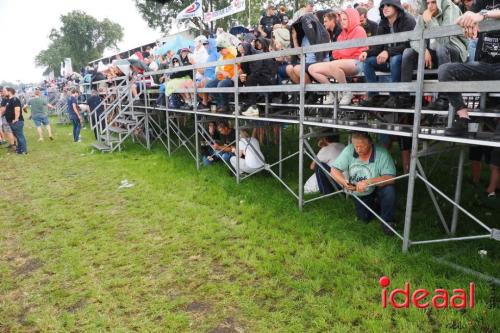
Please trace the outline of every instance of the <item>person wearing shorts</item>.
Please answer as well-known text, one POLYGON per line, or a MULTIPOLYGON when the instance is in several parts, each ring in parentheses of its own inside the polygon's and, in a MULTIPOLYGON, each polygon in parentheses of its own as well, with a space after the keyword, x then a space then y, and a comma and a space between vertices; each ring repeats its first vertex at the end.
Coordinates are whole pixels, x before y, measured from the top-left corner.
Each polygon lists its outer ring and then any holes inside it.
POLYGON ((32 119, 36 127, 39 137, 38 141, 43 141, 43 134, 42 125, 46 127, 50 140, 53 140, 53 137, 48 117, 48 108, 54 108, 54 106, 48 103, 45 99, 41 98, 39 88, 35 88, 35 97, 28 102, 28 106, 30 107, 32 119))

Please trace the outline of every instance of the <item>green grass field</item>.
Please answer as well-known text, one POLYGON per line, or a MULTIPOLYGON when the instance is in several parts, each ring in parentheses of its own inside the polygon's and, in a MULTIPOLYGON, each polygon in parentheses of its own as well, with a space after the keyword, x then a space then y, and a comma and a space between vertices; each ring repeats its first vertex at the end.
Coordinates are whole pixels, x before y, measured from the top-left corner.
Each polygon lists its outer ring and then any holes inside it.
MULTIPOLYGON (((181 152, 169 157, 159 146, 150 152, 130 143, 122 153, 102 154, 90 150, 91 133, 86 129, 83 143, 72 144, 69 127, 55 126, 56 141, 36 142, 33 124, 26 122, 29 156, 17 156, 0 150, 0 332, 321 332, 498 332, 500 328, 500 308, 492 306, 492 296, 500 297, 500 293, 484 280, 460 272, 434 261, 439 257, 496 277, 500 276, 500 245, 492 240, 411 247, 409 254, 402 254, 399 239, 383 235, 377 222, 364 225, 355 221, 352 202, 337 198, 316 202, 299 212, 296 201, 269 175, 258 175, 238 185, 221 165, 197 171, 194 161, 181 152), (413 288, 444 289, 466 288, 471 280, 476 283, 476 306, 472 309, 382 309, 379 281, 384 274, 392 279, 390 289, 403 286, 407 280, 413 288), (117 189, 123 178, 136 185, 132 188, 117 189), (482 249, 488 250, 488 257, 480 258, 477 252, 482 249)), ((433 210, 425 196, 418 194, 413 229, 415 239, 442 235, 433 210)), ((484 220, 499 227, 498 211, 478 206, 476 210, 484 220)), ((461 216, 459 233, 478 229, 461 216)), ((447 178, 447 174, 436 172, 434 177, 447 178)), ((399 207, 404 208, 403 193, 399 207)))

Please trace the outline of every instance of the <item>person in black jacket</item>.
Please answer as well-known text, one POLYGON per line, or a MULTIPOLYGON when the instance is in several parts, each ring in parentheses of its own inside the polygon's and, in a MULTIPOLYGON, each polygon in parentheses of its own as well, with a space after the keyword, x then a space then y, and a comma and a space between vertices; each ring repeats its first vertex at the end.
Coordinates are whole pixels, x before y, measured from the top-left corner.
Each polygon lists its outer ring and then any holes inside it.
MULTIPOLYGON (((402 54, 405 49, 410 47, 409 42, 401 42, 372 46, 368 51, 361 53, 359 60, 364 62, 364 72, 366 81, 372 83, 378 81, 375 71, 391 72, 391 82, 401 82, 401 72, 402 54)), ((382 35, 409 31, 413 31, 416 24, 415 19, 403 9, 400 0, 382 0, 379 8, 381 16, 381 20, 378 26, 377 35, 382 35)), ((370 107, 377 106, 377 102, 376 93, 369 93, 369 99, 360 102, 361 105, 370 107)), ((381 106, 394 108, 398 102, 397 93, 391 93, 391 97, 381 106)))
MULTIPOLYGON (((277 65, 275 59, 264 59, 248 62, 243 62, 241 65, 241 72, 239 76, 239 79, 242 84, 246 86, 268 85, 272 85, 276 82, 277 65)), ((259 116, 258 110, 256 105, 258 96, 257 93, 249 93, 246 110, 242 114, 246 116, 259 116)), ((242 57, 261 53, 264 51, 256 50, 250 43, 244 42, 238 46, 238 51, 242 57)), ((266 44, 264 49, 268 49, 266 44)))
POLYGON ((361 25, 365 30, 368 38, 376 35, 377 33, 378 28, 378 24, 376 22, 372 21, 367 18, 367 12, 368 12, 367 8, 358 6, 356 9, 358 12, 360 16, 360 21, 361 25))
MULTIPOLYGON (((327 31, 315 15, 311 13, 307 13, 298 18, 292 25, 291 33, 293 45, 293 47, 304 47, 319 44, 328 43, 330 39, 327 31)), ((306 71, 305 83, 311 83, 307 70, 310 65, 319 62, 326 61, 329 59, 329 55, 327 51, 321 51, 323 52, 309 53, 305 53, 306 71)), ((298 84, 300 81, 300 65, 289 65, 286 71, 293 83, 298 84)))

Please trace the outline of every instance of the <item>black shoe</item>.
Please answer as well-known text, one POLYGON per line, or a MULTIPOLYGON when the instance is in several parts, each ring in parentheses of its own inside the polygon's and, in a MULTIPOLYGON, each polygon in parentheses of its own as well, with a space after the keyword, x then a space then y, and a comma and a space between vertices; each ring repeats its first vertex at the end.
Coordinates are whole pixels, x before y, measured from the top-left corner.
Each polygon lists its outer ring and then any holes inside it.
POLYGON ((319 98, 319 96, 317 94, 313 93, 309 92, 311 93, 307 93, 305 100, 305 104, 316 104, 319 98))
POLYGON ((437 99, 426 106, 425 105, 424 109, 429 110, 447 111, 449 108, 449 103, 448 99, 440 97, 437 98, 437 99))
POLYGON ((368 97, 368 98, 359 102, 359 105, 366 107, 379 107, 383 105, 388 99, 389 97, 386 95, 376 95, 374 96, 368 97))
POLYGON ((381 106, 384 108, 399 108, 398 100, 398 96, 390 96, 388 100, 381 106))
POLYGON ((492 137, 492 140, 495 141, 500 141, 500 122, 498 122, 496 126, 495 132, 494 133, 492 137))
POLYGON ((445 129, 445 136, 463 136, 467 134, 468 132, 468 128, 469 120, 468 118, 464 118, 456 117, 453 122, 451 127, 449 127, 445 129))
MULTIPOLYGON (((381 223, 381 227, 384 234, 389 236, 393 236, 394 234, 392 230, 387 227, 384 223, 381 223)), ((394 230, 396 226, 396 223, 392 222, 387 222, 394 230)))
POLYGON ((412 107, 414 104, 414 97, 407 95, 399 95, 397 99, 397 108, 406 109, 412 108, 412 107))
POLYGON ((184 104, 178 109, 185 110, 191 110, 194 108, 189 104, 184 104))

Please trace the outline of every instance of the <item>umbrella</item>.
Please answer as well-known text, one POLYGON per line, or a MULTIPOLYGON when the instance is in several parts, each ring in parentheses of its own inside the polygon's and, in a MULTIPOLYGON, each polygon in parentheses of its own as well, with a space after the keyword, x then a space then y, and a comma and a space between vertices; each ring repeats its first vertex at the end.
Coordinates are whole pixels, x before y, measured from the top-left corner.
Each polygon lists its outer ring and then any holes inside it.
POLYGON ((169 50, 171 50, 175 52, 180 49, 183 48, 188 48, 193 49, 194 47, 194 42, 190 40, 188 40, 178 35, 172 40, 168 41, 153 52, 157 55, 162 55, 166 54, 169 50))
POLYGON ((234 26, 236 27, 232 27, 229 31, 229 33, 235 36, 242 34, 244 34, 249 33, 249 29, 243 26, 234 26))

